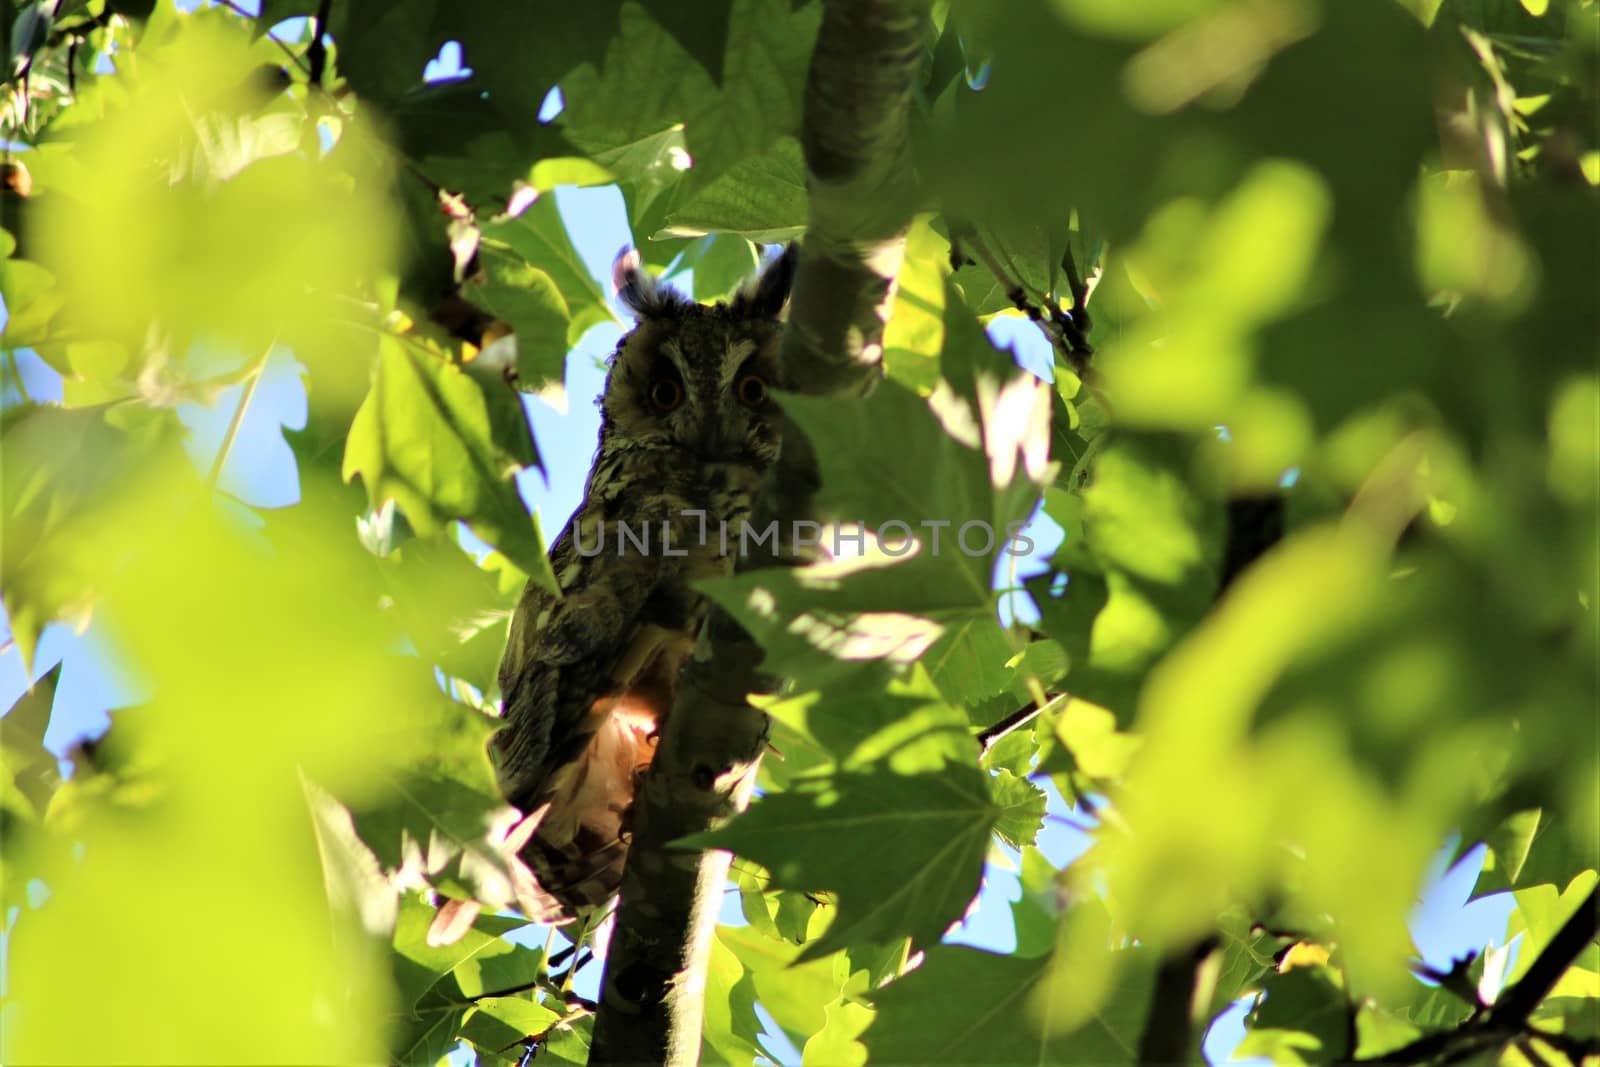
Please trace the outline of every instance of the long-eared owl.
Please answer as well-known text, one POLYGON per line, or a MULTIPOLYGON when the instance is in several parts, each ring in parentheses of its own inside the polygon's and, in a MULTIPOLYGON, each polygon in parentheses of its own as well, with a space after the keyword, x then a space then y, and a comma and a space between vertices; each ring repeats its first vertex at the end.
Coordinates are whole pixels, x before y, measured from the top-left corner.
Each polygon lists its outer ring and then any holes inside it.
POLYGON ((795 253, 791 247, 728 301, 705 307, 655 283, 631 251, 618 256, 613 272, 617 293, 639 320, 613 353, 600 405, 602 418, 598 449, 581 503, 549 552, 561 597, 530 582, 514 615, 499 673, 506 724, 491 745, 503 793, 536 827, 519 854, 537 883, 519 892, 519 905, 536 921, 565 922, 607 902, 619 885, 631 837, 630 820, 637 782, 654 757, 658 727, 673 701, 678 675, 698 633, 707 605, 690 583, 732 571, 741 528, 780 445, 779 414, 769 392, 777 382, 780 317, 792 282, 795 253))

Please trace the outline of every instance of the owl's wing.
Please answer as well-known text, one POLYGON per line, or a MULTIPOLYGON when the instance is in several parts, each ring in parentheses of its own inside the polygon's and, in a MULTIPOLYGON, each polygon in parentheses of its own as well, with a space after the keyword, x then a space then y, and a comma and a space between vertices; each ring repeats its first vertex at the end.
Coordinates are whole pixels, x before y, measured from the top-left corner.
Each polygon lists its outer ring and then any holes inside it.
POLYGON ((642 608, 664 573, 657 558, 638 556, 623 558, 611 554, 585 558, 577 552, 574 541, 575 516, 551 550, 551 564, 564 590, 561 598, 530 582, 515 613, 499 673, 506 727, 496 736, 495 746, 502 790, 511 802, 527 811, 545 799, 540 793, 558 769, 577 758, 589 740, 589 713, 594 700, 612 688, 612 672, 624 652, 642 608))

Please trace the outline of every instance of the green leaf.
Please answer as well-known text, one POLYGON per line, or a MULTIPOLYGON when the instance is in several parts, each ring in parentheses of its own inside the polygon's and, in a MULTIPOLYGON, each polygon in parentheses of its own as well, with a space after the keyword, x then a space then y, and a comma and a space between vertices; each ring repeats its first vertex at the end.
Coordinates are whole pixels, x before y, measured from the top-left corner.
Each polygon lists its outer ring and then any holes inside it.
POLYGON ((739 957, 719 939, 712 942, 706 973, 705 1012, 702 1034, 704 1062, 748 1066, 765 1053, 760 1043, 762 1024, 756 1014, 756 991, 753 983, 747 980, 745 969, 739 957))
POLYGON ((452 677, 463 679, 485 693, 493 688, 510 614, 526 578, 501 557, 490 557, 479 567, 463 549, 448 540, 426 540, 413 538, 388 554, 379 564, 398 618, 422 657, 452 677), (504 569, 498 574, 485 569, 498 559, 504 569))
POLYGON ((734 0, 708 0, 704 3, 684 4, 666 0, 644 0, 643 5, 655 21, 677 41, 706 71, 716 83, 723 81, 723 66, 734 0))
POLYGON ((394 499, 419 534, 438 537, 449 520, 460 519, 524 570, 555 588, 537 523, 524 506, 511 475, 535 461, 526 424, 519 410, 513 419, 495 419, 495 411, 515 394, 503 383, 504 397, 447 361, 443 352, 417 339, 385 336, 372 389, 356 416, 347 441, 343 470, 346 481, 360 474, 375 507, 394 499))
MULTIPOLYGON (((902 568, 935 587, 935 594, 916 599, 987 607, 992 601, 989 576, 992 561, 1003 550, 1011 525, 1023 523, 1030 511, 1037 489, 1015 467, 1016 450, 1022 446, 996 428, 987 454, 975 414, 947 406, 936 414, 921 397, 889 381, 862 402, 787 395, 782 404, 814 444, 823 474, 822 508, 846 521, 882 531, 887 522, 907 525, 923 545, 902 568)), ((893 544, 899 526, 884 535, 893 544)), ((891 602, 904 607, 903 596, 891 602)))
POLYGON ((1272 935, 1260 930, 1239 908, 1223 914, 1218 925, 1221 958, 1217 965, 1216 978, 1206 1015, 1213 1018, 1247 991, 1258 988, 1262 978, 1276 971, 1277 965, 1274 955, 1278 942, 1272 935))
POLYGON ((1534 809, 1510 815, 1486 840, 1489 849, 1473 893, 1474 897, 1508 889, 1518 889, 1540 884, 1563 886, 1585 869, 1585 863, 1570 837, 1570 830, 1546 811, 1534 809))
POLYGON ((468 1008, 471 1002, 456 995, 457 989, 434 992, 441 982, 458 970, 488 958, 515 955, 520 947, 505 940, 503 934, 528 924, 522 920, 480 914, 462 938, 450 945, 428 946, 426 936, 436 911, 415 894, 408 894, 401 899, 393 941, 395 953, 393 960, 398 999, 406 1013, 414 1016, 435 1015, 442 1009, 451 1007, 468 1008))
POLYGON ((931 391, 937 383, 940 357, 945 341, 945 307, 951 291, 945 280, 949 273, 950 246, 948 240, 936 231, 927 217, 918 217, 913 223, 907 237, 904 261, 897 276, 895 293, 883 337, 885 370, 890 378, 920 392, 931 391))
POLYGON ((848 945, 886 943, 907 935, 920 944, 935 943, 949 925, 961 917, 977 890, 990 833, 998 813, 977 770, 950 764, 940 771, 904 776, 882 770, 838 775, 759 800, 723 830, 691 837, 684 843, 726 849, 762 864, 771 871, 774 887, 835 891, 839 900, 838 915, 821 939, 806 946, 801 959, 812 959, 848 945))
POLYGON ((1145 966, 1128 967, 1124 981, 1105 1009, 1078 1027, 1069 1029, 1059 1022, 1055 1008, 1059 983, 1073 981, 1047 958, 1015 958, 963 947, 930 948, 921 967, 872 995, 879 1014, 864 1035, 870 1062, 938 1065, 979 1063, 1112 1065, 1134 1063, 1148 996, 1149 977, 1145 966))
POLYGON ((459 40, 472 68, 474 92, 486 94, 508 128, 532 127, 545 94, 563 75, 584 61, 598 58, 615 29, 620 0, 600 0, 581 9, 557 7, 542 11, 535 21, 490 0, 441 4, 434 0, 400 0, 399 4, 372 0, 356 0, 332 8, 331 30, 338 45, 338 69, 363 97, 388 107, 415 87, 425 64, 451 39, 459 40))
POLYGON ((42 744, 49 724, 61 668, 59 664, 35 681, 0 721, 0 852, 13 873, 1 890, 8 907, 23 889, 14 864, 25 854, 33 826, 41 822, 62 781, 55 756, 42 744))
POLYGON ((868 770, 885 764, 902 773, 912 774, 939 768, 946 763, 967 764, 976 750, 964 714, 934 694, 925 676, 895 679, 878 667, 864 668, 817 690, 795 694, 763 706, 775 722, 787 728, 811 748, 829 756, 837 769, 851 771, 868 770))
POLYGON ((533 1000, 530 995, 481 998, 465 1016, 458 1032, 460 1038, 470 1043, 482 1056, 486 1055, 517 1062, 525 1051, 525 1042, 546 1032, 561 1018, 560 1014, 533 1000))
POLYGON ((1041 713, 1041 720, 1048 728, 1041 748, 1039 771, 1050 774, 1070 773, 1077 776, 1078 791, 1090 791, 1098 783, 1119 780, 1126 771, 1139 743, 1138 735, 1119 731, 1114 715, 1105 709, 1066 694, 1053 700, 1041 713))
POLYGON ((1017 946, 1016 954, 1027 959, 1047 956, 1058 940, 1058 929, 1066 898, 1061 882, 1061 874, 1039 850, 1031 845, 1021 847, 1021 864, 1019 878, 1023 894, 1011 906, 1017 946))
POLYGON ((64 299, 55 288, 55 275, 34 262, 12 258, 0 259, 0 298, 6 311, 4 331, 0 335, 0 347, 7 349, 24 348, 43 344, 50 340, 53 320, 64 304, 64 299))
POLYGON ((541 195, 518 216, 481 227, 484 246, 499 245, 519 255, 531 267, 546 274, 555 284, 568 313, 567 346, 574 346, 589 328, 599 323, 617 321, 604 293, 574 248, 553 196, 541 195))
POLYGON ((1026 779, 1001 769, 989 777, 991 796, 1001 811, 994 828, 996 834, 1006 843, 1019 849, 1033 844, 1042 827, 1047 805, 1047 797, 1043 790, 1026 779))
POLYGON ((169 432, 173 424, 163 412, 121 412, 103 407, 67 410, 55 406, 19 405, 0 413, 0 498, 4 507, 5 536, 0 539, 0 569, 6 576, 0 591, 25 670, 30 668, 39 634, 51 621, 86 610, 93 601, 88 546, 100 535, 105 514, 145 484, 145 477, 179 459, 169 432), (113 424, 120 414, 128 416, 123 425, 113 424), (128 423, 140 433, 124 432, 128 423))
POLYGON ((484 219, 506 206, 518 180, 543 188, 536 180, 560 168, 559 159, 575 150, 552 127, 536 123, 507 124, 497 101, 487 98, 478 79, 468 78, 413 85, 399 97, 390 113, 400 148, 422 173, 444 189, 461 195, 484 219))
POLYGON ((1004 631, 993 618, 970 618, 950 627, 923 657, 924 665, 944 696, 953 704, 966 705, 1012 690, 1014 675, 1006 666, 1014 656, 1013 646, 1004 631))
POLYGON ((581 68, 562 83, 569 106, 560 123, 569 139, 598 156, 609 149, 638 142, 681 123, 694 167, 692 181, 700 187, 743 160, 759 156, 779 137, 798 133, 800 101, 811 47, 820 19, 820 5, 808 4, 792 12, 785 0, 734 0, 729 18, 721 88, 675 38, 640 8, 623 7, 619 34, 610 45, 602 69, 581 68))
POLYGON ((30 685, 20 698, 0 720, 0 743, 19 751, 42 751, 45 734, 49 724, 62 666, 58 663, 30 685))
POLYGON ((764 935, 753 927, 721 927, 717 931, 717 941, 735 956, 753 985, 761 1004, 769 1010, 780 1028, 795 1042, 802 1043, 824 1025, 826 1005, 839 997, 847 976, 848 965, 840 966, 839 957, 798 961, 802 949, 794 943, 764 935))
POLYGON ((1082 495, 1083 540, 1069 541, 1055 562, 1067 568, 1071 579, 1063 592, 1053 592, 1049 578, 1026 583, 1041 612, 1043 629, 1064 646, 1072 663, 1067 682, 1074 695, 1112 709, 1125 722, 1142 677, 1159 656, 1209 609, 1214 597, 1222 531, 1222 511, 1187 482, 1181 445, 1171 438, 1122 436, 1098 454, 1089 488, 1082 495))
POLYGON ((515 899, 511 862, 505 848, 506 837, 521 816, 501 799, 485 744, 500 725, 498 720, 441 698, 435 705, 402 710, 392 743, 404 756, 403 769, 388 776, 386 787, 349 803, 356 830, 383 865, 403 882, 423 881, 453 890, 455 896, 472 896, 491 907, 509 907, 515 899))
POLYGON ((699 188, 668 215, 664 229, 665 236, 698 236, 709 233, 734 233, 760 244, 788 241, 802 232, 807 222, 806 172, 798 140, 785 136, 763 154, 742 159, 719 177, 699 188))
POLYGON ((805 1042, 802 1051, 802 1067, 863 1067, 867 1062, 867 1050, 859 1039, 876 1015, 871 1007, 854 1000, 842 997, 826 1006, 824 1025, 805 1042))
POLYGON ((758 250, 745 238, 729 234, 720 234, 707 239, 697 254, 684 257, 684 268, 693 270, 694 297, 701 301, 709 301, 727 297, 756 273, 759 266, 758 250))
POLYGON ((1007 663, 1020 683, 1029 679, 1037 680, 1041 686, 1048 688, 1062 679, 1068 672, 1071 662, 1065 649, 1059 642, 1045 639, 1031 641, 1007 663))
POLYGON ((581 1067, 588 1063, 595 1018, 591 1015, 583 1015, 573 1021, 560 1024, 548 1034, 545 1042, 537 1055, 553 1062, 581 1067))
POLYGON ((563 383, 570 321, 566 305, 552 278, 543 271, 492 248, 479 248, 479 260, 486 274, 486 282, 468 285, 467 296, 510 326, 515 339, 517 382, 520 389, 536 391, 548 383, 563 383))
POLYGON ((1341 980, 1329 966, 1319 964, 1292 967, 1288 971, 1268 977, 1263 984, 1265 996, 1247 1018, 1248 1033, 1236 1052, 1237 1056, 1268 1055, 1278 1062, 1317 1064, 1343 1061, 1354 1051, 1347 1046, 1350 1029, 1349 1008, 1341 980))
POLYGON ((799 133, 800 107, 812 46, 821 18, 821 4, 808 3, 795 7, 787 0, 733 0, 721 92, 688 109, 685 120, 688 148, 697 165, 692 179, 698 187, 740 161, 761 155, 779 136, 799 133))

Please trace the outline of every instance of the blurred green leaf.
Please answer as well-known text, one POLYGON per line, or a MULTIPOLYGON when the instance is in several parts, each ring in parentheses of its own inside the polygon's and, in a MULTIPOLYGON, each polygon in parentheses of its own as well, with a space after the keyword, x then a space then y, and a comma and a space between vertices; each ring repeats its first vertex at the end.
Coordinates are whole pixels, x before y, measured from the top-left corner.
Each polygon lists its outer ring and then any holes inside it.
MULTIPOLYGON (((43 815, 60 778, 55 758, 44 746, 44 738, 50 721, 62 665, 57 664, 29 686, 22 696, 0 720, 0 749, 4 750, 7 794, 13 789, 21 793, 35 818, 43 815)), ((9 803, 4 810, 5 821, 10 822, 11 807, 9 803)))
POLYGON ((12 636, 17 642, 25 669, 31 664, 39 634, 49 622, 86 608, 92 586, 80 556, 98 529, 106 509, 115 507, 138 486, 138 473, 145 464, 173 457, 165 420, 135 419, 146 424, 140 434, 130 434, 112 423, 115 414, 101 407, 71 411, 52 406, 20 405, 0 415, 0 497, 4 502, 5 537, 0 542, 0 567, 6 574, 3 596, 12 636))

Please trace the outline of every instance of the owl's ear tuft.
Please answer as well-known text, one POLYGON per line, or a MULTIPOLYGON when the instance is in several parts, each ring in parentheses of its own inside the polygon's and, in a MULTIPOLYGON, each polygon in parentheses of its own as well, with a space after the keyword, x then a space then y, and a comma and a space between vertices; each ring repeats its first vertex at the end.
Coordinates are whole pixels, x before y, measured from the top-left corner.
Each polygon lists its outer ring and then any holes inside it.
POLYGON ((659 318, 670 315, 683 308, 688 301, 683 295, 671 289, 660 286, 656 279, 643 267, 641 258, 635 249, 624 247, 614 260, 612 274, 613 285, 621 302, 641 319, 659 318))
POLYGON ((758 275, 745 285, 733 299, 731 306, 735 314, 745 317, 777 319, 788 300, 793 284, 798 256, 798 245, 792 242, 784 248, 781 254, 767 264, 758 275))

